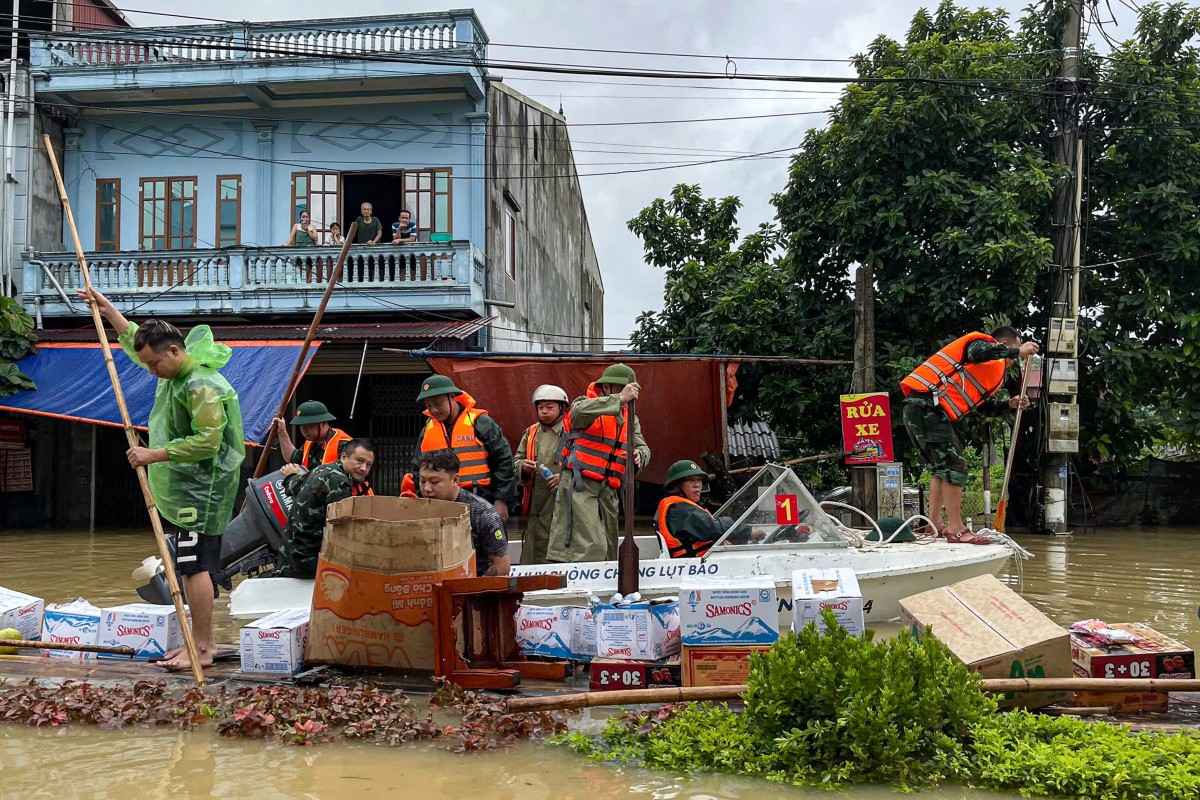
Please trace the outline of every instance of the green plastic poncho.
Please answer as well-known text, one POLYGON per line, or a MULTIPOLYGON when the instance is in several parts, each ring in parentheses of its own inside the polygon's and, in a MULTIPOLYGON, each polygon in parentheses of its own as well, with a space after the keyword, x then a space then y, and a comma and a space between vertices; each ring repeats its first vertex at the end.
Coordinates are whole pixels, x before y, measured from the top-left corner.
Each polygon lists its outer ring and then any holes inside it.
MULTIPOLYGON (((229 523, 240 481, 240 470, 245 454, 242 417, 237 392, 217 370, 228 362, 233 352, 227 345, 216 343, 209 325, 194 326, 184 340, 188 357, 176 377, 158 380, 154 403, 149 418, 149 448, 166 450, 170 460, 148 466, 148 481, 160 515, 183 530, 212 535, 222 534, 229 523)), ((132 323, 118 339, 127 357, 144 368, 132 347, 138 326, 132 323)))

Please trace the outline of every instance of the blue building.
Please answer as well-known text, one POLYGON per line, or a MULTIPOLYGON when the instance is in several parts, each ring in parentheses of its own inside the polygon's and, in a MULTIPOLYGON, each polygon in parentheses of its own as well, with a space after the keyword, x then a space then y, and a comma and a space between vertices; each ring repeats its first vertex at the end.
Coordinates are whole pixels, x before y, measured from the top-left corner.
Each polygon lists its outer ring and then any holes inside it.
MULTIPOLYGON (((19 139, 25 137, 12 204, 21 220, 3 255, 23 306, 37 319, 43 342, 84 342, 94 335, 86 309, 73 298, 83 281, 39 134, 49 134, 61 161, 67 193, 94 284, 132 318, 166 317, 185 329, 203 321, 224 341, 303 339, 341 248, 327 241, 334 222, 346 233, 366 202, 382 226, 378 243, 353 244, 317 337, 322 343, 295 400, 322 399, 352 433, 376 437, 384 470, 377 478, 385 491, 394 491, 421 421, 412 397, 425 364, 394 351, 415 347, 519 351, 578 350, 598 345, 603 331, 603 290, 564 117, 509 88, 486 68, 488 37, 473 10, 363 18, 31 34, 19 139), (415 243, 393 244, 393 225, 406 210, 415 224, 415 243), (316 246, 286 246, 301 216, 309 220, 316 246)), ((49 464, 55 450, 92 451, 101 497, 127 493, 105 483, 104 468, 124 446, 121 435, 92 427, 42 421, 37 438, 46 443, 34 457, 49 464)), ((120 524, 94 505, 86 514, 77 508, 58 521, 120 524)))

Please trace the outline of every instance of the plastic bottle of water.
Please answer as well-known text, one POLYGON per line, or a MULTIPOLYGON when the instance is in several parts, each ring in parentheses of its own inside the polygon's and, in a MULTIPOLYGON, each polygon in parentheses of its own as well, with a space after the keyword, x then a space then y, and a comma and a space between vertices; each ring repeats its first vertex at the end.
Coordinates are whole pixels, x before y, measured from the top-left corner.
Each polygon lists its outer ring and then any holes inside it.
POLYGON ((609 600, 609 605, 616 607, 624 600, 623 596, 618 592, 611 596, 609 600))
POLYGON ((545 465, 539 462, 537 465, 537 468, 541 475, 544 479, 548 480, 553 477, 553 472, 545 465))
POLYGON ((641 601, 642 599, 640 592, 635 592, 623 598, 626 605, 633 604, 641 601))

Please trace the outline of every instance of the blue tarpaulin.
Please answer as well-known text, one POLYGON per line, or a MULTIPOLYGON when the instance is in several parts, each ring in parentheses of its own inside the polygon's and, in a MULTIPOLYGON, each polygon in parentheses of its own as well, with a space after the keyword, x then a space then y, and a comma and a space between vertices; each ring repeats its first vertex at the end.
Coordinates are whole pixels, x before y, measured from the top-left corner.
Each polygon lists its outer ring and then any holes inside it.
MULTIPOLYGON (((99 343, 45 343, 38 346, 38 352, 16 362, 16 366, 33 380, 38 388, 0 399, 0 410, 36 414, 95 424, 121 426, 122 422, 99 343)), ((232 358, 220 371, 238 393, 243 420, 245 437, 248 442, 261 442, 267 434, 271 420, 277 411, 303 343, 294 341, 223 341, 232 348, 232 358)), ((131 361, 116 344, 112 344, 113 356, 133 425, 145 428, 152 405, 157 379, 131 361)), ((306 358, 305 369, 320 344, 313 341, 306 358)))

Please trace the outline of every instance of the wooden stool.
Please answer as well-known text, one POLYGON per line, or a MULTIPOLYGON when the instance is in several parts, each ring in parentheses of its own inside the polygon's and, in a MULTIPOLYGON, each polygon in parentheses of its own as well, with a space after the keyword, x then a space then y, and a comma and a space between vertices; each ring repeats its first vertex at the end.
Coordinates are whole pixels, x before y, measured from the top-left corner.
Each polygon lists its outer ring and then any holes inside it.
POLYGON ((522 678, 557 680, 566 678, 571 667, 568 661, 536 662, 526 660, 517 643, 514 618, 524 592, 563 588, 567 582, 561 575, 541 575, 537 576, 446 579, 437 588, 435 644, 436 675, 464 688, 477 689, 510 689, 519 685, 522 678))

